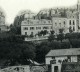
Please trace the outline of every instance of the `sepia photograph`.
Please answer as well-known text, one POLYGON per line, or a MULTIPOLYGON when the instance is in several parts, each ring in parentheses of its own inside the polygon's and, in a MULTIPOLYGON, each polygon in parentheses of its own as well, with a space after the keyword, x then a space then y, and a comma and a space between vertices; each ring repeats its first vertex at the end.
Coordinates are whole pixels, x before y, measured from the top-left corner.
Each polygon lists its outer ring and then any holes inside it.
POLYGON ((0 0, 0 72, 80 72, 80 0, 0 0))

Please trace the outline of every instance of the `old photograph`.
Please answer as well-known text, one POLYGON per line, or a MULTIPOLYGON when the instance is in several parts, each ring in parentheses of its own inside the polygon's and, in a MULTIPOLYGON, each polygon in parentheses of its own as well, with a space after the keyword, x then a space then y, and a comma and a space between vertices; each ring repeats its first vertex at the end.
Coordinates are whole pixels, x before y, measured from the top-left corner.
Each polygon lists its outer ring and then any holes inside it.
POLYGON ((0 0, 0 72, 80 72, 80 0, 0 0))

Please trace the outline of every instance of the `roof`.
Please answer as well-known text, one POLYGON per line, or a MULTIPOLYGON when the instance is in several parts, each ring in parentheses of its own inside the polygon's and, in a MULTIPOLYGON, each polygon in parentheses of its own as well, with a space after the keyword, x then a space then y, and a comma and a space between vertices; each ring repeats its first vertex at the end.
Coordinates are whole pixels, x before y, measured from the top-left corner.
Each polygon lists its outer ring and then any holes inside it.
POLYGON ((74 55, 72 56, 76 55, 80 55, 80 48, 73 48, 69 49, 64 49, 52 50, 46 55, 46 57, 59 56, 63 56, 74 55))

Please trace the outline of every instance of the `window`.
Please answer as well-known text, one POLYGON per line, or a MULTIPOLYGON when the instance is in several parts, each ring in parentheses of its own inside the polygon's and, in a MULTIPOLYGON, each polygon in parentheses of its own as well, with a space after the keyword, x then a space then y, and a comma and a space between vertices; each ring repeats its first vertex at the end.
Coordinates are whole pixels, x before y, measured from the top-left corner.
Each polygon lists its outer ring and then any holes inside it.
POLYGON ((69 22, 70 26, 71 24, 71 19, 69 22))
POLYGON ((27 32, 25 32, 25 35, 27 35, 27 32))
POLYGON ((52 57, 52 59, 55 59, 55 57, 52 57))
POLYGON ((43 29, 50 29, 47 27, 43 27, 43 29))
POLYGON ((49 23, 51 22, 49 21, 48 21, 49 23))
POLYGON ((59 23, 59 24, 61 28, 61 23, 59 23))
POLYGON ((75 27, 73 27, 73 31, 75 31, 75 27))
POLYGON ((34 30, 34 27, 30 27, 30 30, 34 30))
POLYGON ((64 20, 64 26, 65 28, 65 24, 66 24, 64 20))
POLYGON ((24 30, 28 30, 28 27, 24 27, 24 30))
POLYGON ((55 23, 55 26, 57 26, 57 23, 55 23))
POLYGON ((69 56, 67 58, 69 63, 70 61, 71 63, 71 56, 69 56))
POLYGON ((1 27, 0 30, 1 32, 1 27))
POLYGON ((65 20, 64 23, 65 25, 65 20))
POLYGON ((41 29, 41 27, 36 27, 36 30, 41 29))
POLYGON ((73 21, 73 25, 75 25, 74 19, 73 21))

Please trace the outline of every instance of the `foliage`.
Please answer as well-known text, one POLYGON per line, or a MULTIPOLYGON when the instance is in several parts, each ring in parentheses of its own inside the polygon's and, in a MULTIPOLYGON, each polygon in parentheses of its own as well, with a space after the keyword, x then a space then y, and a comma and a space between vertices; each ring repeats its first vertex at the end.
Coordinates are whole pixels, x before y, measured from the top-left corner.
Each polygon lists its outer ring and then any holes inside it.
POLYGON ((73 32, 72 27, 69 27, 69 32, 72 33, 73 32))
POLYGON ((42 29, 39 33, 38 31, 38 36, 42 36, 43 34, 43 36, 49 33, 47 32, 49 31, 45 30, 43 31, 42 29))
POLYGON ((28 64, 29 64, 31 59, 32 61, 35 57, 35 45, 32 43, 24 42, 23 40, 24 36, 20 36, 10 35, 12 34, 8 35, 7 37, 3 37, 3 39, 1 36, 0 41, 0 59, 6 60, 6 63, 5 61, 4 66, 12 65, 16 65, 16 63, 19 64, 23 64, 21 65, 28 64))
POLYGON ((48 38, 48 42, 49 40, 50 42, 54 40, 55 40, 55 36, 54 33, 56 33, 52 30, 53 31, 49 31, 51 32, 48 38))
POLYGON ((56 32, 52 30, 51 32, 50 30, 51 34, 54 34, 56 32))
POLYGON ((62 43, 62 41, 64 38, 64 34, 63 33, 64 29, 59 29, 59 34, 57 36, 57 40, 60 40, 62 43))
POLYGON ((20 35, 21 33, 21 27, 16 27, 13 25, 11 25, 10 28, 10 32, 16 35, 20 35))
POLYGON ((55 40, 55 35, 51 34, 50 34, 48 38, 48 42, 49 40, 50 42, 54 40, 55 40))

